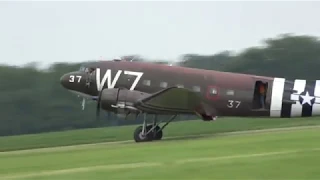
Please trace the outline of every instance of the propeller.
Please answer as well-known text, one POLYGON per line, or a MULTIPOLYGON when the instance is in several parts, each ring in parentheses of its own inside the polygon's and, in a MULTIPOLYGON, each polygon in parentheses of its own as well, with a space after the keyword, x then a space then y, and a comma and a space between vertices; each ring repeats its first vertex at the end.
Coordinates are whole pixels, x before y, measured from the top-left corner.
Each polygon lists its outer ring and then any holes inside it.
POLYGON ((84 97, 82 100, 82 110, 86 109, 85 108, 86 99, 84 97))
POLYGON ((100 91, 99 92, 97 102, 96 115, 96 119, 99 120, 100 113, 100 109, 101 101, 102 90, 100 91))
MULTIPOLYGON (((101 103, 102 89, 99 93, 98 99, 97 100, 96 115, 96 120, 99 121, 100 119, 100 111, 101 107, 100 109, 101 103)), ((107 119, 108 119, 112 118, 110 117, 111 113, 110 115, 111 112, 107 111, 107 119)))

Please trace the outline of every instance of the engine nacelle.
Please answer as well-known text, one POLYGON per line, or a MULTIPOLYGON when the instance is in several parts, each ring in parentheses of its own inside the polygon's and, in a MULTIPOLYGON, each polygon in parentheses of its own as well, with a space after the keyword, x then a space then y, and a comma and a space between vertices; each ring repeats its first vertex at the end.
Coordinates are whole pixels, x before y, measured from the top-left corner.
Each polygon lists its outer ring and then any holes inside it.
POLYGON ((102 91, 101 98, 101 107, 107 111, 111 111, 117 114, 120 114, 135 113, 140 111, 134 107, 133 108, 133 104, 139 100, 139 99, 144 98, 150 95, 150 94, 138 91, 125 89, 113 88, 111 89, 105 89, 102 91))
POLYGON ((213 121, 217 120, 217 116, 209 116, 205 114, 198 114, 198 116, 200 116, 203 121, 213 121))
POLYGON ((217 113, 216 109, 215 109, 204 103, 202 103, 202 104, 198 106, 195 110, 196 115, 197 115, 204 121, 214 121, 216 120, 218 116, 217 117, 217 113))

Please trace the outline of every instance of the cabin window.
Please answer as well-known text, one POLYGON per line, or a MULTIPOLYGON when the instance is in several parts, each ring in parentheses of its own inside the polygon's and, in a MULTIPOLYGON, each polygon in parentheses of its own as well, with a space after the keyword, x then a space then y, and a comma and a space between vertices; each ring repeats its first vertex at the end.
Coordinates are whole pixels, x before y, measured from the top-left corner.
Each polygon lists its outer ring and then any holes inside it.
POLYGON ((165 88, 167 87, 168 83, 166 82, 161 82, 160 85, 160 87, 165 88))
POLYGON ((177 87, 182 88, 185 86, 181 84, 177 84, 177 87))
POLYGON ((212 86, 208 86, 206 94, 207 98, 211 100, 217 100, 219 98, 218 93, 219 95, 219 91, 218 87, 212 86))
POLYGON ((216 88, 212 87, 209 89, 209 94, 212 95, 216 95, 218 93, 216 88))
POLYGON ((193 88, 193 91, 197 92, 200 92, 200 87, 198 86, 193 86, 192 90, 193 88))
POLYGON ((149 86, 151 85, 151 81, 149 80, 144 80, 143 83, 144 85, 149 86))
POLYGON ((234 94, 234 90, 227 90, 226 92, 226 96, 227 95, 233 96, 234 94))

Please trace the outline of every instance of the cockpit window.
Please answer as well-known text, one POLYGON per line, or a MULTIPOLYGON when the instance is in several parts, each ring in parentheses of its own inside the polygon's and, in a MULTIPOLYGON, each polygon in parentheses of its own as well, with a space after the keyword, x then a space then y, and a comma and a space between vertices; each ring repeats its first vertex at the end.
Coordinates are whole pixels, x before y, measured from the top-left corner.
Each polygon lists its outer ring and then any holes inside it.
POLYGON ((84 63, 80 64, 80 68, 79 71, 84 72, 92 72, 96 69, 97 65, 95 61, 89 61, 87 62, 82 62, 84 63))
POLYGON ((79 71, 89 73, 91 74, 92 73, 95 71, 95 68, 89 67, 81 66, 79 70, 79 71))
POLYGON ((86 68, 87 67, 81 66, 79 70, 79 71, 84 72, 86 68))
POLYGON ((90 73, 90 74, 95 72, 95 68, 87 68, 87 72, 90 73))
POLYGON ((84 72, 89 72, 89 69, 92 69, 87 67, 83 65, 82 65, 79 70, 79 71, 84 72))

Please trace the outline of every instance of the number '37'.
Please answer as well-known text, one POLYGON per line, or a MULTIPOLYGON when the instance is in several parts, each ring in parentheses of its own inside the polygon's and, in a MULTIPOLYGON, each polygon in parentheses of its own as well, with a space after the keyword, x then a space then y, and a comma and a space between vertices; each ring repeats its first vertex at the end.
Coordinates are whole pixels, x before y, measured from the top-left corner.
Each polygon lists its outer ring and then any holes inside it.
POLYGON ((71 83, 75 82, 75 78, 79 79, 76 81, 79 83, 82 77, 83 76, 78 76, 70 75, 69 80, 69 82, 73 82, 71 83))
POLYGON ((238 108, 240 106, 241 102, 241 101, 228 100, 228 102, 227 107, 230 108, 238 108))

